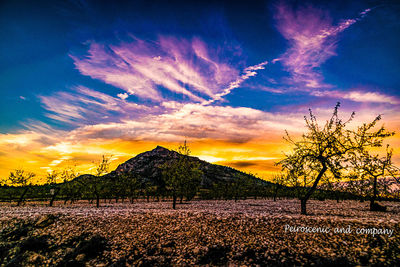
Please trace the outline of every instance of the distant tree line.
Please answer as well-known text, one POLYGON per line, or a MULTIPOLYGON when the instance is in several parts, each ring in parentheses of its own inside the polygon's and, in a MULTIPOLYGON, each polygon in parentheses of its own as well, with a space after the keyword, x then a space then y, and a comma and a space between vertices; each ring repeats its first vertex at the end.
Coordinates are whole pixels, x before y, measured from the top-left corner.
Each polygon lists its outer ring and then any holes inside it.
POLYGON ((379 115, 370 123, 365 123, 353 130, 346 129, 347 124, 353 120, 354 112, 346 122, 338 118, 338 102, 330 119, 322 126, 318 125, 316 118, 312 112, 305 119, 307 130, 300 141, 294 141, 287 133, 286 140, 293 145, 293 150, 276 164, 282 166, 282 171, 271 178, 271 182, 265 181, 250 173, 239 172, 229 167, 225 167, 227 173, 233 173, 233 177, 217 180, 212 184, 207 186, 201 185, 204 174, 201 170, 199 162, 191 160, 189 156, 191 152, 185 141, 178 149, 178 157, 158 167, 161 174, 157 177, 147 177, 134 172, 115 172, 108 176, 111 157, 104 156, 94 167, 94 174, 79 175, 74 166, 48 173, 44 185, 32 185, 34 173, 20 169, 11 172, 9 176, 1 181, 0 190, 0 201, 14 202, 19 207, 25 200, 46 201, 50 207, 57 201, 63 201, 64 205, 84 199, 98 207, 107 202, 134 202, 140 199, 146 201, 171 201, 174 210, 178 204, 195 199, 233 200, 237 201, 249 198, 270 198, 275 201, 280 198, 296 198, 300 200, 302 214, 307 214, 306 204, 309 199, 334 199, 338 202, 349 199, 368 200, 372 211, 384 211, 385 207, 381 206, 377 201, 382 200, 400 200, 400 182, 398 178, 399 169, 394 166, 392 160, 393 150, 387 145, 385 153, 371 153, 372 149, 381 147, 385 138, 393 136, 394 132, 387 131, 383 126, 376 129, 376 123, 382 119, 379 115))
MULTIPOLYGON (((46 202, 48 206, 53 206, 56 201, 61 201, 65 205, 73 204, 79 200, 85 200, 96 206, 101 206, 101 203, 147 201, 172 201, 173 208, 184 201, 190 201, 194 199, 226 200, 265 199, 273 200, 291 198, 300 198, 308 188, 297 182, 293 184, 293 180, 289 180, 284 173, 276 174, 272 179, 272 183, 266 182, 254 176, 249 179, 250 174, 239 173, 232 179, 213 183, 210 188, 201 188, 199 173, 195 168, 191 170, 193 176, 187 180, 185 175, 174 175, 181 170, 168 167, 171 163, 161 167, 165 170, 162 180, 154 184, 134 173, 123 173, 103 179, 101 175, 79 175, 72 166, 61 171, 55 171, 48 174, 45 185, 31 185, 30 178, 34 177, 33 173, 22 170, 13 171, 13 176, 20 175, 19 179, 27 179, 24 183, 9 185, 3 184, 0 188, 0 201, 11 202, 20 205, 27 200, 46 202)), ((313 193, 312 198, 320 200, 332 199, 339 200, 353 199, 362 200, 370 200, 371 196, 366 188, 370 188, 372 181, 362 180, 352 180, 349 184, 338 183, 334 184, 322 183, 313 193)), ((386 180, 378 179, 379 193, 376 198, 382 200, 399 200, 400 189, 389 191, 390 185, 386 180)), ((103 158, 100 164, 107 165, 107 158, 103 158)), ((186 163, 179 162, 177 165, 186 163)))

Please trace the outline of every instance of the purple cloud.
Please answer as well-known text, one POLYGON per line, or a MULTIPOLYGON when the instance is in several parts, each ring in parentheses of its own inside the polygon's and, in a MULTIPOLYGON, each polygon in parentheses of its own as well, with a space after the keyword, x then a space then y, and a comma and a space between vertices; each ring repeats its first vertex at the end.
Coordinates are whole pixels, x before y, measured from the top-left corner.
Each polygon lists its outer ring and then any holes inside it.
POLYGON ((146 113, 157 112, 157 108, 150 108, 146 106, 126 101, 121 96, 117 98, 104 93, 81 86, 77 86, 72 92, 58 92, 49 96, 41 96, 39 97, 44 108, 48 111, 46 116, 52 119, 77 126, 78 125, 92 124, 100 122, 114 122, 129 117, 134 117, 145 112, 146 113))
POLYGON ((265 61, 258 64, 251 66, 245 68, 240 76, 237 77, 234 81, 230 82, 230 84, 219 93, 214 96, 211 100, 203 102, 203 104, 210 104, 216 101, 221 100, 222 100, 222 97, 227 95, 230 94, 233 89, 237 88, 244 82, 248 79, 252 77, 257 75, 259 69, 260 70, 265 69, 265 65, 267 65, 269 61, 265 61))
POLYGON ((312 91, 312 95, 321 97, 340 98, 350 100, 356 102, 361 102, 382 103, 396 105, 400 104, 400 100, 396 97, 387 95, 379 92, 369 91, 358 89, 347 91, 339 91, 335 90, 327 91, 312 91))
POLYGON ((77 69, 83 74, 102 81, 124 90, 128 93, 143 99, 148 99, 158 102, 167 99, 162 95, 159 85, 173 93, 185 95, 192 101, 201 102, 212 98, 238 76, 238 70, 224 61, 219 55, 210 49, 204 42, 197 38, 190 40, 162 36, 155 42, 146 41, 135 38, 131 43, 122 43, 116 46, 108 45, 102 45, 92 42, 88 51, 88 56, 81 58, 71 55, 77 69))
POLYGON ((371 9, 367 9, 360 13, 360 17, 355 19, 348 19, 340 21, 337 25, 333 25, 332 20, 327 12, 321 10, 310 6, 301 8, 295 10, 291 7, 285 4, 281 4, 276 7, 277 13, 275 17, 277 23, 277 27, 279 31, 289 43, 290 47, 280 58, 274 60, 274 62, 280 61, 287 71, 291 73, 291 77, 286 80, 286 83, 302 90, 311 91, 315 89, 328 89, 333 86, 323 82, 324 79, 318 68, 331 57, 336 55, 335 51, 339 33, 341 33, 366 15, 371 9))

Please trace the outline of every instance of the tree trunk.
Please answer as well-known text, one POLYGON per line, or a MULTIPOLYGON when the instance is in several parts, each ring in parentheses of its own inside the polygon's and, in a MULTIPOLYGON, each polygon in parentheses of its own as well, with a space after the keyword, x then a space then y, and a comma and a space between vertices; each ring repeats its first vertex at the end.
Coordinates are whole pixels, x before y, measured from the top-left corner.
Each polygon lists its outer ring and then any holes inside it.
POLYGON ((176 209, 176 201, 177 199, 176 194, 173 194, 173 209, 176 209))
POLYGON ((377 177, 374 177, 373 190, 373 195, 370 202, 370 210, 373 211, 375 210, 375 202, 377 194, 377 177))
POLYGON ((325 163, 322 163, 323 166, 321 170, 313 184, 313 185, 307 192, 304 197, 301 198, 301 214, 306 215, 307 215, 306 208, 306 203, 316 189, 319 182, 323 175, 327 169, 325 163))
POLYGON ((276 189, 274 193, 273 200, 274 201, 276 201, 277 196, 278 192, 278 189, 276 189))
POLYGON ((24 200, 24 196, 25 196, 29 188, 30 187, 26 187, 23 192, 18 201, 17 206, 21 206, 20 205, 23 201, 24 200))
POLYGON ((306 205, 307 199, 301 199, 301 214, 306 215, 307 215, 306 209, 306 205))
POLYGON ((49 203, 49 207, 52 207, 56 197, 58 194, 60 190, 60 188, 57 188, 52 196, 52 197, 49 203))
POLYGON ((100 196, 98 195, 96 195, 96 207, 99 208, 100 206, 100 196))

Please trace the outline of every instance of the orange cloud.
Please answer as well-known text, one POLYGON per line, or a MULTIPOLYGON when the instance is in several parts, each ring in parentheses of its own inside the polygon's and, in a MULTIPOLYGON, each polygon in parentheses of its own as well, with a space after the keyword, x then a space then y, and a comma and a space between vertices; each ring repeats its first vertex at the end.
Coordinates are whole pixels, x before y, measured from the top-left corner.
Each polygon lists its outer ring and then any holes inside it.
MULTIPOLYGON (((297 111, 290 113, 280 113, 266 112, 249 108, 224 106, 204 106, 200 104, 182 104, 169 102, 170 107, 166 109, 164 113, 156 115, 150 114, 140 119, 129 119, 119 122, 100 123, 88 126, 81 126, 71 131, 54 130, 39 123, 33 123, 30 130, 12 134, 0 134, 0 175, 5 178, 11 170, 22 167, 38 174, 38 177, 44 177, 47 171, 63 168, 69 165, 77 165, 79 173, 90 173, 96 161, 100 159, 101 155, 113 155, 112 169, 121 163, 144 151, 150 150, 159 145, 172 149, 177 148, 180 143, 187 138, 193 155, 208 161, 234 167, 247 172, 257 173, 264 178, 268 178, 279 169, 274 163, 283 157, 283 152, 287 152, 291 149, 282 137, 286 128, 295 139, 305 130, 302 114, 297 111)), ((390 129, 395 130, 399 129, 400 123, 397 109, 384 109, 375 105, 376 110, 386 111, 383 120, 390 129)), ((358 112, 352 125, 356 126, 363 122, 370 122, 374 117, 375 109, 368 106, 358 112)), ((399 164, 400 135, 391 138, 387 141, 395 148, 394 155, 395 162, 399 164)), ((331 109, 315 109, 316 118, 322 123, 328 118, 332 111, 331 109)), ((347 116, 351 113, 347 110, 340 110, 341 117, 347 116)))

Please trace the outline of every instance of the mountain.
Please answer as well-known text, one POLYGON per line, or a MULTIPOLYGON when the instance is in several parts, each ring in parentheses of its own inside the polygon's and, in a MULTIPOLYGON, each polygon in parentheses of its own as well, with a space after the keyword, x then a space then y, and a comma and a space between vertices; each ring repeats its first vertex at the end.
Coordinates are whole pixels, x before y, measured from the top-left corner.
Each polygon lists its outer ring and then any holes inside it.
MULTIPOLYGON (((154 149, 140 154, 119 165, 115 170, 104 176, 111 178, 124 173, 132 173, 137 175, 142 178, 145 182, 149 182, 155 184, 162 181, 162 174, 161 167, 164 163, 176 160, 179 156, 178 152, 159 146, 154 149)), ((229 167, 209 163, 192 156, 186 156, 192 161, 199 163, 199 168, 203 171, 203 175, 201 183, 201 188, 207 188, 211 187, 213 183, 220 182, 228 182, 238 178, 234 175, 241 175, 249 179, 258 181, 259 183, 266 184, 270 183, 229 167)))

